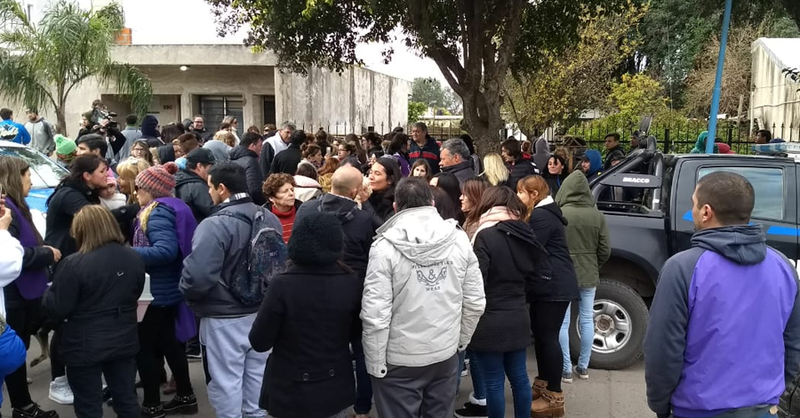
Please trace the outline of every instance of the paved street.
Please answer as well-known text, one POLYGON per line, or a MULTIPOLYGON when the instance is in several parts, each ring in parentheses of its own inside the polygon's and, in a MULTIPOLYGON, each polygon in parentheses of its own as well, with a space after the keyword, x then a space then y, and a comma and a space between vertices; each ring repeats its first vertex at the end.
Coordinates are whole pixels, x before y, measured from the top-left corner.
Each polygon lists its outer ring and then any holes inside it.
MULTIPOLYGON (((564 385, 567 396, 567 417, 616 418, 639 418, 653 415, 646 406, 643 365, 641 362, 626 370, 609 372, 590 369, 590 381, 576 380, 572 385, 564 385)), ((62 418, 74 417, 72 406, 55 405, 47 396, 50 375, 49 362, 44 362, 28 373, 33 380, 31 391, 33 399, 46 409, 56 408, 62 418)), ((201 411, 197 418, 214 418, 214 413, 207 400, 201 363, 193 361, 190 365, 192 381, 198 397, 201 411)), ((471 381, 469 377, 463 379, 458 402, 458 406, 465 402, 471 388, 471 381)), ((506 417, 512 417, 511 392, 507 385, 506 394, 507 404, 506 417)), ((10 407, 6 391, 1 416, 11 417, 10 407)), ((535 360, 530 350, 528 361, 528 367, 531 377, 536 373, 535 360)), ((29 355, 29 361, 39 355, 39 345, 34 340, 29 355)), ((114 416, 113 410, 106 406, 106 416, 114 416)), ((372 417, 377 417, 373 410, 372 417)))

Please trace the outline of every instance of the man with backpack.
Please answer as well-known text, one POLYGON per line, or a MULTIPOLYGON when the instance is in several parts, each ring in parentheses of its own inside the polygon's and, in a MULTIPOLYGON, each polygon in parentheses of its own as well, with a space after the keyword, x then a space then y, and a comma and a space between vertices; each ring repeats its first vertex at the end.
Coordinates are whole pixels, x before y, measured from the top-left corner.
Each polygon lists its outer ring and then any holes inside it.
POLYGON ((254 204, 248 192, 245 170, 235 163, 221 163, 213 167, 208 174, 209 193, 218 210, 199 224, 194 235, 191 254, 185 259, 180 286, 190 306, 201 320, 199 334, 204 350, 209 399, 219 418, 248 417, 264 417, 267 413, 258 406, 264 370, 269 353, 257 353, 252 349, 248 336, 268 283, 269 278, 282 272, 286 258, 286 248, 282 239, 282 227, 276 216, 254 204))

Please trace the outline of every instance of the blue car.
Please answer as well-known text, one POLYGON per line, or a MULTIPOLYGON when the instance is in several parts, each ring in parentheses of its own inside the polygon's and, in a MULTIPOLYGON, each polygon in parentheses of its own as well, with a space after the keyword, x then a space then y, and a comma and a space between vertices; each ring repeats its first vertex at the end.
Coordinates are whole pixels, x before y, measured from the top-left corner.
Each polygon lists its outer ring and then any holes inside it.
POLYGON ((68 173, 67 169, 38 151, 22 145, 8 141, 0 140, 0 155, 22 158, 29 164, 31 171, 32 189, 26 200, 30 208, 34 223, 39 232, 44 236, 46 227, 46 202, 59 183, 68 173))

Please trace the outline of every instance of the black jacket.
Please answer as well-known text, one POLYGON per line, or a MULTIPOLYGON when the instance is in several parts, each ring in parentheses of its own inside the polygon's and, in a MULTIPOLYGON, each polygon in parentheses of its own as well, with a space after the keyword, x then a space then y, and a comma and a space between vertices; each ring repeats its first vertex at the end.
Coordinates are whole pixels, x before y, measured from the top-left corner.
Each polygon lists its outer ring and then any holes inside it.
POLYGON ((545 250, 537 241, 529 226, 524 221, 505 221, 481 231, 476 236, 474 249, 483 276, 486 299, 486 308, 478 323, 469 346, 473 350, 485 352, 507 352, 522 349, 530 345, 530 320, 526 300, 526 291, 534 286, 538 280, 539 267, 546 254, 545 250))
POLYGON ((611 168, 611 162, 614 158, 619 157, 624 157, 625 153, 620 144, 618 146, 611 149, 607 151, 603 167, 605 171, 611 168))
POLYGON ((209 194, 209 190, 207 182, 194 172, 187 170, 182 170, 174 175, 176 181, 175 192, 175 196, 185 202, 191 209, 198 224, 212 213, 213 206, 213 202, 209 194))
POLYGON ((318 267, 294 265, 271 282, 249 335, 250 342, 254 350, 261 352, 273 349, 265 373, 259 405, 274 417, 321 418, 328 417, 352 405, 355 395, 355 385, 349 345, 361 339, 361 322, 360 318, 362 286, 357 277, 334 264, 318 267))
POLYGON ((355 201, 328 193, 317 199, 310 200, 302 204, 297 212, 294 225, 298 225, 301 219, 311 213, 322 212, 334 215, 341 223, 345 240, 343 261, 349 267, 354 270, 361 281, 365 278, 370 248, 375 234, 375 226, 373 222, 374 212, 370 205, 360 210, 355 201))
POLYGON ((290 145, 287 149, 275 156, 271 163, 270 174, 279 173, 286 173, 292 175, 296 174, 298 164, 302 161, 302 153, 300 148, 293 145, 290 145))
POLYGON ((568 174, 565 169, 562 175, 552 175, 547 171, 545 171, 544 177, 549 187, 550 192, 550 196, 554 198, 564 182, 568 174))
POLYGON ((451 173, 457 177, 459 184, 463 184, 466 180, 477 177, 476 176, 471 159, 454 165, 441 168, 442 172, 446 172, 451 173))
POLYGON ((239 165, 245 169, 246 173, 247 186, 248 192, 254 203, 258 205, 262 205, 267 202, 262 191, 262 187, 264 180, 258 161, 258 155, 253 151, 239 145, 231 150, 230 155, 231 161, 239 165))
POLYGON ((376 229, 379 227, 395 214, 393 205, 394 203, 394 186, 390 186, 390 188, 381 192, 373 192, 369 197, 368 201, 375 213, 374 222, 376 225, 376 229))
POLYGON ((55 272, 52 286, 43 297, 43 310, 62 326, 59 334, 62 360, 68 366, 90 365, 117 359, 133 358, 138 351, 137 305, 145 283, 145 270, 144 263, 135 251, 120 244, 110 243, 87 254, 73 254, 61 262, 55 272))
POLYGON ((577 277, 567 244, 565 228, 567 222, 557 204, 555 202, 534 208, 529 222, 537 240, 546 250, 549 254, 542 263, 539 281, 529 293, 529 300, 536 301, 573 301, 579 299, 579 289, 577 281, 577 277))
POLYGON ((509 177, 506 183, 506 185, 516 192, 517 188, 517 183, 524 178, 530 175, 541 173, 532 160, 521 157, 517 160, 516 160, 514 165, 508 165, 509 173, 509 177))
POLYGON ((259 156, 259 164, 264 180, 270 175, 271 165, 275 157, 275 153, 274 149, 270 143, 266 141, 263 141, 261 152, 259 156))
MULTIPOLYGON (((48 207, 46 221, 46 234, 44 238, 45 243, 60 250, 62 254, 62 260, 78 250, 74 239, 70 237, 70 230, 74 216, 85 206, 92 204, 100 204, 99 196, 84 183, 80 183, 64 183, 58 186, 47 202, 48 207)), ((134 204, 110 211, 119 223, 124 224, 128 223, 138 214, 139 204, 134 204)))

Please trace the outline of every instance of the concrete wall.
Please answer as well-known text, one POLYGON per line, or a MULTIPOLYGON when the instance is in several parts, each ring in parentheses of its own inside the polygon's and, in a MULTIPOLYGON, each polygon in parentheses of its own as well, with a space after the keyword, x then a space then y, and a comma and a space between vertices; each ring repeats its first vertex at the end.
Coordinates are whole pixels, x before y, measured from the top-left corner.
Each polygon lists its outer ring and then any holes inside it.
POLYGON ((770 49, 770 46, 777 47, 784 47, 784 41, 792 41, 800 51, 800 40, 766 39, 757 41, 753 44, 752 53, 752 74, 753 86, 751 102, 751 120, 756 119, 758 128, 771 130, 774 137, 781 137, 786 140, 800 141, 800 94, 796 91, 800 88, 800 84, 791 82, 781 71, 784 67, 792 67, 793 63, 783 62, 781 54, 770 49))
MULTIPOLYGON (((301 128, 316 130, 321 126, 336 134, 366 131, 367 127, 374 126, 376 131, 388 131, 393 127, 407 125, 407 103, 411 88, 411 82, 360 68, 350 68, 340 75, 316 68, 311 70, 307 77, 281 72, 273 66, 278 62, 273 53, 254 54, 246 47, 235 45, 136 45, 115 47, 112 52, 112 59, 137 66, 151 78, 154 98, 149 110, 164 124, 188 118, 199 112, 199 95, 225 95, 242 96, 244 103, 242 126, 263 125, 263 96, 276 95, 276 121, 292 120, 301 128), (182 65, 188 66, 187 72, 179 70, 182 65)), ((91 109, 91 101, 100 98, 108 102, 109 109, 119 114, 118 120, 123 124, 125 115, 130 112, 129 106, 118 96, 115 84, 101 85, 96 79, 89 79, 71 92, 66 106, 67 134, 76 135, 81 113, 91 109)), ((15 112, 15 121, 26 120, 23 104, 14 104, 0 97, 0 106, 10 106, 15 112)), ((55 124, 56 118, 52 111, 43 110, 42 115, 55 124)))
POLYGON ((410 82, 360 68, 351 68, 339 74, 325 70, 314 68, 305 77, 295 74, 276 71, 275 76, 277 90, 276 99, 276 112, 278 121, 291 120, 300 128, 316 130, 321 126, 333 133, 342 135, 352 132, 359 133, 374 125, 376 131, 389 131, 392 127, 400 125, 405 126, 407 119, 407 104, 411 86, 410 82))

